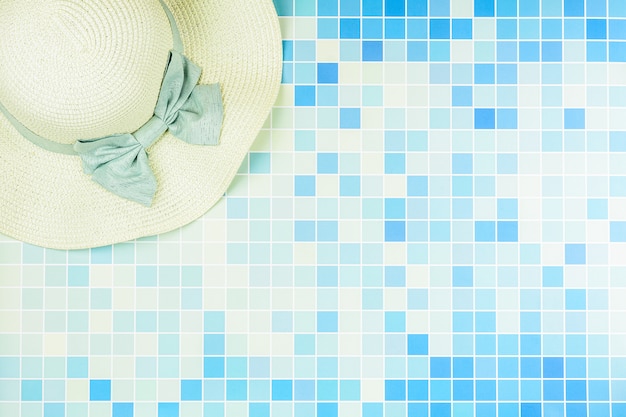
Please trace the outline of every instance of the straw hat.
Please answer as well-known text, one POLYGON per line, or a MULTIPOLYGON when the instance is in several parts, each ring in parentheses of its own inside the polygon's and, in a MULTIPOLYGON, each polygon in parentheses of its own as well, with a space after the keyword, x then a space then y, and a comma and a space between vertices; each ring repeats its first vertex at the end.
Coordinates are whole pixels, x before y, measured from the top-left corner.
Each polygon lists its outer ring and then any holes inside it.
POLYGON ((0 2, 0 172, 0 233, 44 248, 75 249, 102 246, 170 231, 193 221, 208 211, 224 194, 267 117, 277 95, 281 80, 282 50, 278 19, 271 0, 4 0, 0 2))

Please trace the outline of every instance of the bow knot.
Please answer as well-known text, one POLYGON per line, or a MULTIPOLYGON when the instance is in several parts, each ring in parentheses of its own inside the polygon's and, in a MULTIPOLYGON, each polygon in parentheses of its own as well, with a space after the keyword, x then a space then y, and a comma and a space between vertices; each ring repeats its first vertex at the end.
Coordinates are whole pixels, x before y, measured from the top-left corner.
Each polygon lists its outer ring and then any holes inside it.
POLYGON ((223 115, 223 106, 219 84, 198 85, 202 70, 183 55, 172 50, 153 117, 134 133, 112 135, 97 139, 77 141, 73 148, 82 159, 84 173, 92 175, 92 180, 119 196, 147 206, 151 205, 156 193, 157 183, 148 161, 147 149, 154 143, 168 130, 177 138, 193 145, 218 145, 223 115))

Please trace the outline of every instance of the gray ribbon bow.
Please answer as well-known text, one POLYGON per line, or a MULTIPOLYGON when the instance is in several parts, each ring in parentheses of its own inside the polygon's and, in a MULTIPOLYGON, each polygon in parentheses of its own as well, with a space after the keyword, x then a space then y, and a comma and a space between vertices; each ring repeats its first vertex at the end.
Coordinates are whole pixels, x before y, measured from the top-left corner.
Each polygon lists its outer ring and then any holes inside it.
POLYGON ((177 138, 193 145, 218 145, 223 117, 223 105, 219 84, 198 85, 202 69, 178 52, 172 50, 153 117, 133 134, 119 134, 91 140, 80 140, 75 143, 74 149, 82 159, 84 172, 92 176, 92 180, 117 195, 149 207, 152 203, 157 189, 157 182, 149 163, 146 149, 160 138, 168 130, 177 138))

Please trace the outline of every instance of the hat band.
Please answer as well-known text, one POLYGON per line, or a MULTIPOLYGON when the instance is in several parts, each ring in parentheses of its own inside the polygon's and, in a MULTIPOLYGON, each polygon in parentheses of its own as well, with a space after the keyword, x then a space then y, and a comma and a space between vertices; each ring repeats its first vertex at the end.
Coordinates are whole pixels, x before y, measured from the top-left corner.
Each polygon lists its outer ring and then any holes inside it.
POLYGON ((20 122, 0 103, 0 110, 21 135, 36 145, 49 151, 64 154, 81 156, 84 172, 92 176, 92 180, 119 196, 146 206, 151 205, 157 190, 157 183, 149 164, 146 149, 154 143, 168 130, 177 138, 193 145, 218 145, 223 116, 223 104, 219 84, 198 85, 202 69, 183 55, 183 45, 175 19, 163 0, 159 0, 169 19, 173 37, 173 49, 171 50, 153 117, 134 133, 118 134, 95 139, 79 140, 74 144, 62 144, 42 137, 34 133, 20 122))

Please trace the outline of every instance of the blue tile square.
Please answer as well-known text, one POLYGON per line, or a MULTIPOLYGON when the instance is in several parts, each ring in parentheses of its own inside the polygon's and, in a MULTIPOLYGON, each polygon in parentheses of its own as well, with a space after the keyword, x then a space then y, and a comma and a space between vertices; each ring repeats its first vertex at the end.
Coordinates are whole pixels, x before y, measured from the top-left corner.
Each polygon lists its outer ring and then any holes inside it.
POLYGON ((202 401, 202 380, 181 380, 181 400, 186 401, 202 401))
POLYGON ((495 64, 474 64, 474 82, 477 84, 495 84, 495 64))
POLYGON ((459 357, 453 358, 453 378, 473 378, 474 374, 473 369, 473 358, 459 357))
POLYGON ((317 174, 338 174, 338 153, 317 153, 317 174))
POLYGON ((452 86, 452 106, 472 106, 473 102, 473 98, 472 87, 468 86, 452 86))
POLYGON ((385 39, 405 39, 405 19, 391 18, 393 19, 385 19, 385 39))
POLYGON ((473 34, 472 21, 471 19, 452 19, 452 39, 472 39, 473 34))
POLYGON ((519 58, 520 62, 539 62, 540 58, 540 46, 539 42, 531 41, 520 41, 519 44, 519 58))
POLYGON ((24 403, 24 401, 42 401, 42 380, 21 380, 21 399, 24 403))
MULTIPOLYGON (((408 380, 408 401, 428 401, 428 380, 408 380)), ((414 414, 417 416, 418 414, 414 414)))
POLYGON ((402 198, 386 198, 384 206, 385 214, 385 219, 406 219, 406 200, 402 198))
POLYGON ((385 401, 406 401, 406 380, 385 380, 385 401))
POLYGON ((497 238, 498 242, 518 242, 518 223, 515 221, 497 221, 497 238))
POLYGON ((88 378, 88 357, 67 357, 67 378, 88 378))
POLYGON ((338 16, 338 0, 317 0, 318 8, 318 16, 338 16))
POLYGON ((406 316, 405 312, 385 312, 385 332, 405 332, 406 326, 406 316))
POLYGON ((247 380, 226 380, 226 399, 229 401, 243 401, 247 400, 247 380))
POLYGON ((295 221, 295 241, 307 241, 311 242, 315 240, 315 221, 295 221))
POLYGON ((626 40, 626 20, 610 19, 609 22, 609 39, 614 40, 626 40))
POLYGON ((362 12, 363 16, 382 16, 383 7, 382 9, 383 0, 362 0, 362 12))
POLYGON ((338 83, 338 63, 317 63, 317 69, 318 83, 323 84, 334 84, 338 83))
POLYGON ((517 199, 508 198, 506 199, 501 198, 497 200, 497 213, 498 219, 513 219, 513 220, 518 218, 518 203, 517 199))
POLYGON ((496 400, 496 380, 476 380, 476 401, 492 401, 496 400))
POLYGON ((539 403, 522 403, 520 409, 521 413, 521 417, 542 417, 542 413, 541 404, 539 403))
POLYGON ((474 110, 475 116, 475 121, 474 125, 476 129, 495 129, 495 109, 490 109, 478 108, 474 110))
POLYGON ((580 17, 584 16, 584 0, 564 0, 564 16, 569 17, 580 17))
POLYGON ((111 380, 90 380, 90 401, 111 401, 111 380))
POLYGON ((266 174, 271 172, 271 158, 270 153, 266 152, 251 152, 249 157, 250 165, 250 173, 261 174, 266 174))
POLYGON ((317 226, 317 240, 325 242, 336 242, 338 239, 338 221, 318 221, 317 226))
POLYGON ((496 242, 496 221, 475 221, 475 240, 478 242, 496 242))
POLYGON ((512 40, 517 39, 517 21, 509 19, 498 19, 497 24, 497 39, 501 40, 502 39, 508 39, 512 40))
POLYGON ((361 11, 360 10, 360 0, 340 0, 340 14, 343 16, 359 16, 361 11))
POLYGON ((473 284, 473 267, 469 266, 454 266, 452 272, 452 279, 454 287, 471 287, 473 284))
MULTIPOLYGON (((407 0, 407 16, 428 16, 428 0, 407 0)), ((444 3, 443 1, 439 3, 444 3)))
POLYGON ((585 109, 564 109, 564 125, 565 129, 585 129, 585 109))
POLYGON ((587 19, 587 39, 594 39, 596 40, 607 39, 607 19, 587 19))
POLYGON ((134 413, 134 403, 112 403, 112 417, 133 417, 134 413))
MULTIPOLYGON (((270 417, 270 407, 269 403, 249 403, 249 417, 270 417)), ((210 415, 212 414, 207 414, 210 415)))
POLYGON ((385 174, 405 174, 406 166, 406 153, 385 153, 385 174))
POLYGON ((315 196, 315 176, 295 176, 295 196, 315 196))
MULTIPOLYGON (((497 69, 497 84, 517 84, 517 64, 498 64, 497 69)), ((517 113, 517 109, 498 109, 499 112, 507 110, 511 110, 517 113)))
POLYGON ((608 199, 589 199, 587 202, 587 218, 591 220, 602 219, 608 219, 608 199))
POLYGON ((451 390, 452 389, 451 384, 449 380, 430 380, 430 397, 431 401, 444 401, 448 400, 448 401, 452 399, 451 390))
POLYGON ((587 44, 586 53, 587 57, 587 61, 592 62, 607 62, 607 46, 606 42, 602 41, 588 41, 587 44))
POLYGON ((272 380, 272 384, 271 388, 272 392, 272 401, 291 401, 293 397, 292 380, 272 380))
POLYGON ((360 20, 361 19, 343 18, 340 21, 340 39, 358 39, 361 37, 360 20))
POLYGON ((361 113, 359 108, 340 108, 340 128, 345 129, 359 129, 361 126, 361 113))
POLYGON ((610 238, 611 242, 626 242, 626 221, 610 221, 610 238))
POLYGON ((563 267, 555 266, 543 266, 543 287, 563 287, 563 267))
POLYGON ((359 401, 361 396, 360 397, 361 387, 360 380, 340 380, 340 399, 343 401, 359 401))
POLYGON ((360 196, 360 176, 340 176, 340 196, 344 197, 355 196, 360 196))
POLYGON ((61 403, 44 403, 43 410, 44 410, 43 415, 45 417, 64 417, 65 415, 65 404, 61 403))
POLYGON ((498 17, 517 17, 517 0, 497 0, 496 8, 497 8, 496 12, 498 17))
POLYGON ((495 0, 474 0, 474 17, 494 17, 495 13, 495 0))
POLYGON ((426 62, 428 59, 428 42, 407 42, 407 61, 412 62, 426 62))
POLYGON ((550 41, 543 41, 541 45, 541 58, 543 62, 562 62, 562 42, 550 41))
POLYGON ((410 355, 428 355, 428 334, 409 334, 407 337, 407 353, 410 355))
POLYGON ((338 400, 338 380, 317 380, 317 399, 321 401, 334 401, 338 400))
POLYGON ((339 36, 338 19, 334 18, 317 18, 317 37, 320 39, 337 39, 339 36))
POLYGON ((586 244, 565 244, 565 263, 567 264, 584 265, 586 262, 586 244))
POLYGON ((473 174, 473 155, 468 153, 467 154, 453 153, 452 156, 452 174, 473 174))
POLYGON ((519 16, 524 17, 534 17, 540 15, 540 10, 539 6, 540 0, 519 0, 519 16))
POLYGON ((586 393, 587 389, 585 380, 566 380, 566 401, 586 401, 587 397, 586 393))
POLYGON ((474 398, 474 389, 472 380, 454 380, 452 389, 454 401, 472 401, 474 398))
POLYGON ((385 16, 406 16, 405 5, 405 0, 385 0, 385 16))
POLYGON ((225 339, 224 334, 204 334, 204 355, 223 355, 225 351, 225 339))
POLYGON ((378 61, 378 62, 382 61, 383 51, 383 46, 382 41, 362 41, 362 53, 363 61, 378 61))
MULTIPOLYGON (((247 377, 248 362, 246 357, 228 357, 226 364, 227 372, 226 376, 230 378, 243 378, 247 377)), ((286 316, 284 320, 288 322, 287 325, 291 327, 291 314, 283 312, 275 312, 275 314, 282 314, 283 317, 286 316)))
POLYGON ((295 106, 315 106, 316 92, 315 86, 295 86, 295 106))
POLYGON ((168 403, 158 403, 158 417, 179 417, 179 404, 177 403, 170 402, 168 403))
POLYGON ((583 19, 564 19, 563 35, 564 39, 585 39, 585 27, 583 19))
POLYGON ((225 374, 225 362, 224 357, 204 357, 204 364, 203 362, 204 371, 203 373, 205 378, 223 378, 225 374))
POLYGON ((315 400, 315 380, 294 380, 294 400, 298 401, 299 400, 309 400, 307 401, 315 400))
POLYGON ((449 403, 442 403, 436 402, 432 403, 431 404, 431 409, 430 407, 431 412, 430 416, 445 417, 451 417, 451 404, 449 403))
POLYGON ((428 21, 425 19, 407 19, 407 39, 428 39, 428 21))
POLYGON ((406 241, 406 223, 403 221, 385 221, 385 242, 402 242, 406 241))
POLYGON ((338 106, 338 86, 330 86, 322 85, 317 87, 317 103, 319 107, 326 106, 338 106))
POLYGON ((559 40, 563 38, 562 21, 561 19, 542 19, 542 39, 557 39, 559 40))
POLYGON ((430 39, 450 39, 450 31, 451 31, 450 27, 451 19, 430 19, 430 39))
POLYGON ((564 365, 563 358, 557 357, 543 357, 543 378, 564 378, 564 365))
POLYGON ((451 357, 430 357, 430 378, 451 378, 451 357))
POLYGON ((543 397, 544 401, 564 401, 564 384, 563 380, 543 380, 543 397))
POLYGON ((362 21, 362 30, 363 36, 362 34, 363 39, 383 39, 383 26, 382 19, 377 19, 363 18, 362 21))
POLYGON ((338 332, 338 312, 328 312, 322 311, 317 313, 317 332, 338 332))
POLYGON ((339 417, 338 416, 338 404, 335 402, 326 403, 324 402, 318 402, 317 405, 317 416, 339 417))

